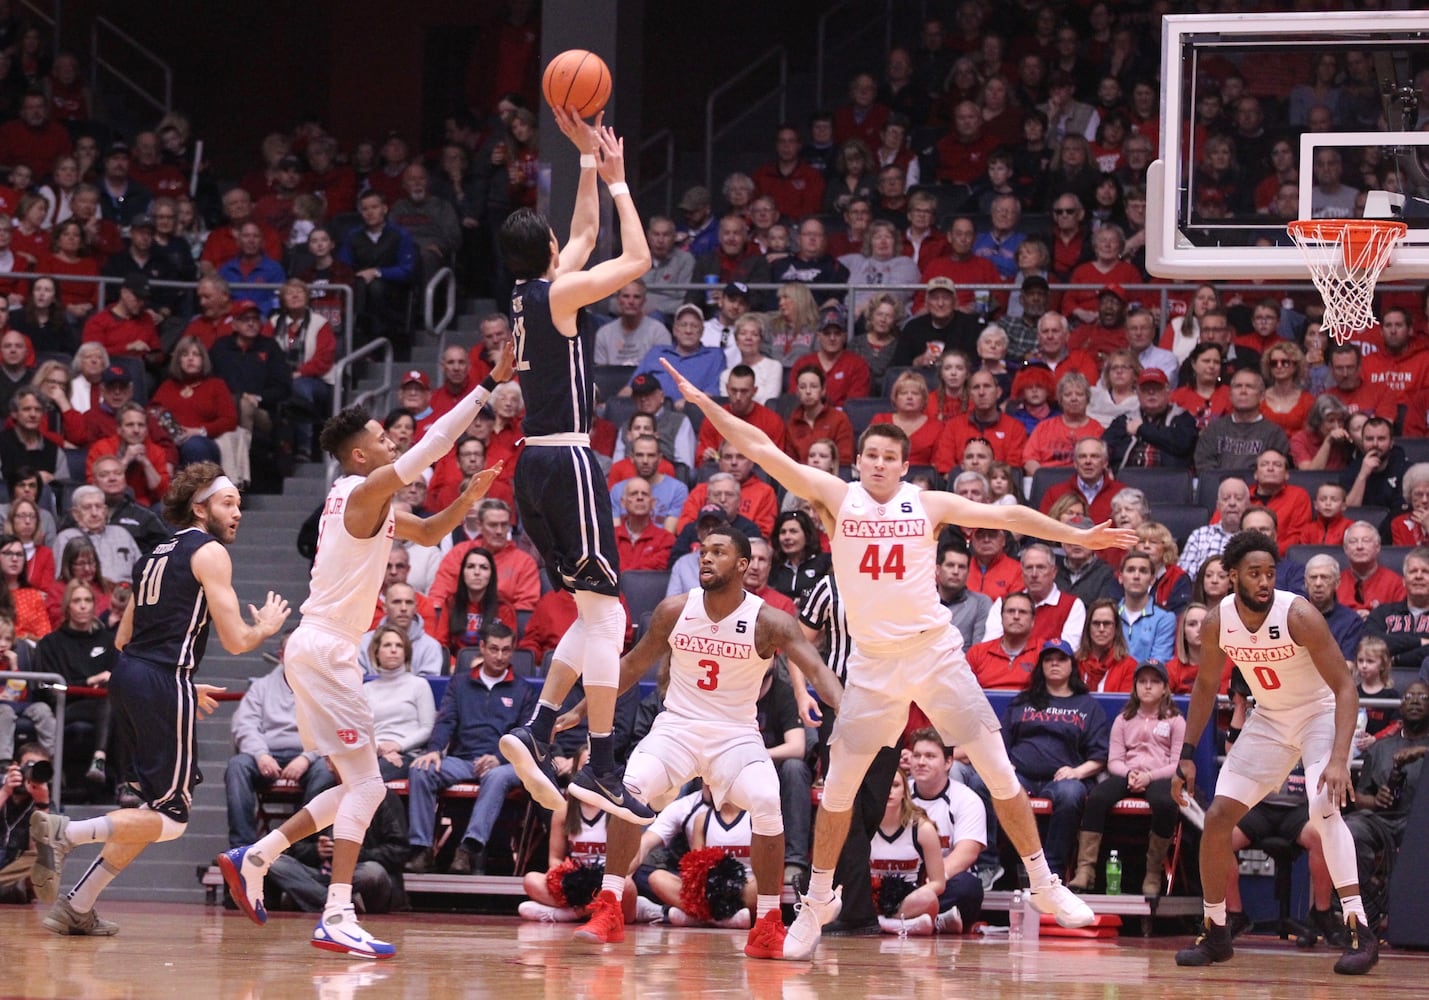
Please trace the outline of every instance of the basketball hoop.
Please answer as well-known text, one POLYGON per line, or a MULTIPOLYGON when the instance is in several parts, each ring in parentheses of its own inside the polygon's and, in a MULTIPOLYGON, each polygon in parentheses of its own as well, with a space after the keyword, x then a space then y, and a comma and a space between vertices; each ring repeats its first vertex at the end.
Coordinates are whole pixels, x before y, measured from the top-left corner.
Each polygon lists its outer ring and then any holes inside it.
POLYGON ((1372 300, 1377 280, 1389 261, 1393 249, 1407 234, 1407 225, 1398 221, 1323 219, 1293 221, 1287 225, 1288 232, 1302 252, 1314 283, 1325 301, 1322 329, 1340 344, 1345 343, 1353 333, 1373 326, 1376 321, 1372 309, 1372 300))

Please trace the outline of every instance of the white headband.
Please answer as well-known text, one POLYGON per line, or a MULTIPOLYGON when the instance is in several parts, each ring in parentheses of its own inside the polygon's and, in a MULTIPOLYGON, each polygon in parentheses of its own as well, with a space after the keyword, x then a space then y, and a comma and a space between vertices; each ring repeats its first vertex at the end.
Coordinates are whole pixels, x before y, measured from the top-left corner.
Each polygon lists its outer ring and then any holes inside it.
POLYGON ((221 475, 214 480, 204 489, 194 496, 191 502, 196 503, 203 502, 209 499, 219 491, 225 488, 231 488, 238 489, 235 485, 226 475, 221 475))

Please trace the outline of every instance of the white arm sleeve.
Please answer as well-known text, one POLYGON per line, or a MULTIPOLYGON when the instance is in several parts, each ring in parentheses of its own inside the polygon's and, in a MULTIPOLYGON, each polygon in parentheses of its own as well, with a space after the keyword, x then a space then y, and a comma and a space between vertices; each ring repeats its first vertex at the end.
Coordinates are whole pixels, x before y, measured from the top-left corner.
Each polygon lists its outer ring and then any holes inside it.
POLYGON ((431 425, 424 436, 395 461, 394 468, 404 485, 412 483, 431 465, 447 453, 470 424, 491 393, 488 379, 470 392, 431 425))

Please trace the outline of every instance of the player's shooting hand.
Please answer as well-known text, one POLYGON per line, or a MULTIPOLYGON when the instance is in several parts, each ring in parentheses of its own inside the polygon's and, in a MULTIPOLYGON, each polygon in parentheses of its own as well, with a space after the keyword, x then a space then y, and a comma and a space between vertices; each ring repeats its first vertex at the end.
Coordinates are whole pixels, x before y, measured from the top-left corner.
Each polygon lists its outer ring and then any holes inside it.
POLYGON ((1196 764, 1190 760, 1181 760, 1177 772, 1173 775, 1171 789, 1173 799, 1181 806, 1188 805, 1187 790, 1195 788, 1196 764))
POLYGON ((1086 548, 1097 550, 1111 548, 1129 549, 1138 544, 1139 540, 1137 533, 1134 529, 1113 527, 1113 521, 1107 520, 1090 528, 1081 531, 1081 540, 1077 543, 1086 548))
POLYGON ((218 693, 226 692, 226 687, 197 683, 195 687, 197 698, 197 707, 204 715, 211 715, 216 709, 219 703, 213 696, 218 693))
POLYGON ((1330 803, 1338 809, 1342 809, 1352 797, 1352 782, 1347 762, 1342 760, 1332 760, 1326 767, 1317 785, 1317 792, 1322 789, 1326 791, 1330 803))
POLYGON ((602 125, 598 119, 596 131, 600 146, 600 153, 597 165, 597 173, 608 185, 625 181, 625 167, 623 139, 616 136, 613 130, 602 125))
POLYGON ((581 154, 595 154, 599 147, 597 133, 603 116, 603 112, 598 115, 594 127, 580 117, 574 106, 560 107, 552 106, 552 113, 560 130, 571 140, 581 154))
POLYGON ((255 624, 264 638, 271 637, 281 629, 291 612, 288 602, 270 590, 267 595, 264 605, 259 609, 249 604, 249 610, 255 624))
POLYGON ((472 476, 463 495, 464 499, 474 504, 485 497, 492 483, 498 478, 504 467, 504 460, 500 460, 493 466, 483 470, 472 476))

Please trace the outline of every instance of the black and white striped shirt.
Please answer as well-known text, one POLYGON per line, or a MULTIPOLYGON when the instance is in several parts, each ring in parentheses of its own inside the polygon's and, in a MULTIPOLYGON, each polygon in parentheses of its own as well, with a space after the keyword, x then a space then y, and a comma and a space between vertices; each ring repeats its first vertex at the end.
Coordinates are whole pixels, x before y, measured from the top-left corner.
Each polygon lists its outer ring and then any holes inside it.
POLYGON ((810 628, 822 632, 827 646, 825 653, 826 663, 843 685, 847 683, 847 662, 852 650, 852 639, 848 630, 842 601, 835 583, 833 573, 824 575, 807 594, 799 613, 800 621, 810 628))

